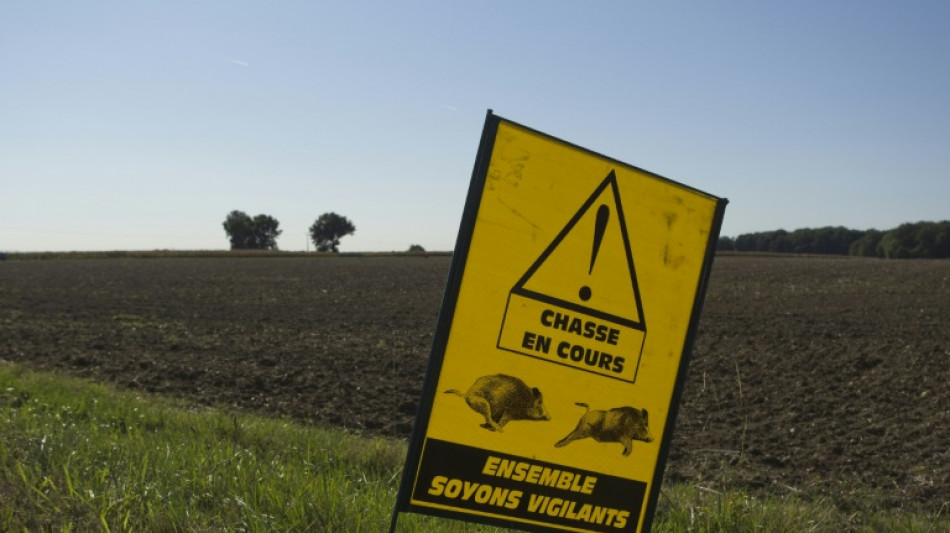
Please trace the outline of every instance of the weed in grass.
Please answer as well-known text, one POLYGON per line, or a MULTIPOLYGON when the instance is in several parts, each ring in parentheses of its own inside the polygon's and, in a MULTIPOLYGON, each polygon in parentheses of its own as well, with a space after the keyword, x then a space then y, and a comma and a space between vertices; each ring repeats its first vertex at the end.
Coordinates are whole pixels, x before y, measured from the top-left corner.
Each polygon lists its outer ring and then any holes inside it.
MULTIPOLYGON (((344 431, 300 426, 283 421, 236 415, 211 409, 198 410, 175 401, 136 396, 68 378, 25 372, 13 365, 1 365, 0 376, 0 531, 29 530, 78 531, 385 531, 388 527, 406 444, 397 440, 364 438, 344 431)), ((431 520, 412 516, 401 522, 400 531, 470 531, 468 524, 454 523, 430 529, 431 520)))
POLYGON ((810 501, 797 495, 785 496, 754 497, 740 490, 714 490, 705 487, 681 484, 663 488, 653 531, 660 533, 742 533, 746 532, 795 533, 950 533, 950 524, 943 509, 935 513, 917 513, 887 510, 874 506, 874 501, 868 501, 864 513, 846 513, 825 499, 810 501))
MULTIPOLYGON (((156 397, 141 397, 74 379, 27 372, 14 365, 0 364, 0 531, 291 531, 374 532, 387 531, 406 451, 404 441, 363 437, 345 431, 302 426, 285 421, 238 415, 156 397)), ((664 488, 654 526, 654 532, 864 532, 950 533, 946 510, 930 515, 894 511, 845 514, 826 501, 809 501, 795 497, 758 498, 740 491, 715 491, 695 486, 679 485, 664 488)), ((398 533, 500 531, 485 526, 412 514, 401 514, 398 533)))

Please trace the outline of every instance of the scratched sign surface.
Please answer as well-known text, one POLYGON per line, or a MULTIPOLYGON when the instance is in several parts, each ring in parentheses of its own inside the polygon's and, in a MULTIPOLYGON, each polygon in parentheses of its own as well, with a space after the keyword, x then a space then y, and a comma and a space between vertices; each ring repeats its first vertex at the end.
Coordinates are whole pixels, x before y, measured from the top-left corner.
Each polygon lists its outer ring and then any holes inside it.
POLYGON ((725 201, 489 114, 476 167, 426 383, 421 413, 413 437, 399 509, 546 531, 641 531, 658 487, 677 386, 699 310, 725 201))

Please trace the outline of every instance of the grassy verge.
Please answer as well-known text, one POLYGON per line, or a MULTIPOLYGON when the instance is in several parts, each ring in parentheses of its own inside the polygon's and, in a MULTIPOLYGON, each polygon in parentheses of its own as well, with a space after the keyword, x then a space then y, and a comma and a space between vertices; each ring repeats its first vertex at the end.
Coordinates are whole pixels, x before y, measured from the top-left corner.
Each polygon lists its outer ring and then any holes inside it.
POLYGON ((797 497, 755 497, 738 490, 721 492, 690 485, 664 486, 653 529, 658 532, 697 532, 746 533, 758 532, 781 533, 833 533, 837 532, 884 533, 950 533, 950 518, 946 509, 933 513, 915 513, 906 511, 882 509, 877 500, 871 498, 864 501, 862 510, 845 512, 828 500, 808 500, 797 497))
MULTIPOLYGON (((141 396, 74 379, 29 372, 16 365, 0 364, 0 531, 305 531, 372 532, 388 530, 406 444, 395 440, 366 438, 342 431, 307 427, 283 421, 245 416, 194 407, 168 399, 141 396)), ((720 493, 685 485, 665 488, 653 531, 672 532, 812 531, 817 532, 863 531, 950 532, 950 521, 945 514, 924 515, 885 511, 846 515, 829 503, 784 499, 756 499, 739 492, 720 493)), ((399 532, 448 531, 497 531, 483 526, 405 514, 399 520, 399 532)))
MULTIPOLYGON (((0 365, 0 531, 305 531, 374 532, 387 530, 405 454, 405 443, 393 440, 364 438, 341 431, 304 427, 283 421, 227 414, 216 410, 196 409, 172 400, 117 392, 104 386, 69 378, 27 372, 14 365, 0 365)), ((413 517, 400 521, 400 531, 475 531, 413 517)))

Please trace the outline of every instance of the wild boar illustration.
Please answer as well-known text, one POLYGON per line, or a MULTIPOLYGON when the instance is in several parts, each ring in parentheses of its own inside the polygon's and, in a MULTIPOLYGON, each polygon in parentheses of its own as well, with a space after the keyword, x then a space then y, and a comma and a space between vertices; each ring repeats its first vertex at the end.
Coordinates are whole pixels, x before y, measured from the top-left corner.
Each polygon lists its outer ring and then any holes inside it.
POLYGON ((543 401, 542 394, 537 387, 529 387, 519 378, 503 374, 480 376, 464 394, 455 388, 444 391, 462 397, 472 409, 485 417, 485 423, 480 426, 490 430, 501 432, 503 427, 511 420, 551 420, 543 401))
POLYGON ((606 410, 591 410, 587 404, 579 402, 575 404, 588 410, 580 419, 575 429, 565 437, 556 443, 554 447, 563 447, 571 442, 589 437, 596 441, 605 443, 616 442, 622 444, 624 448, 622 455, 627 456, 632 452, 633 440, 639 440, 648 443, 654 441, 648 429, 648 410, 625 406, 606 410))

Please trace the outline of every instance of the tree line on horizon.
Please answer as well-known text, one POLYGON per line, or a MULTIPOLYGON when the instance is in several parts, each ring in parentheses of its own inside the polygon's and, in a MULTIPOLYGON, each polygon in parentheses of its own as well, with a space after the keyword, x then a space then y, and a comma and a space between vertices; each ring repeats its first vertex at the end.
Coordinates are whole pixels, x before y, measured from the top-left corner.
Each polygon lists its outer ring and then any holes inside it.
POLYGON ((716 248, 720 251, 788 253, 844 255, 896 259, 950 258, 950 220, 936 222, 926 222, 906 223, 889 230, 853 230, 841 226, 797 229, 791 232, 780 230, 742 234, 736 237, 720 237, 716 248))
MULTIPOLYGON (((283 232, 279 227, 279 221, 270 215, 260 214, 253 217, 240 210, 233 210, 226 217, 223 226, 230 243, 231 250, 278 250, 276 239, 283 232)), ((319 216, 309 228, 308 232, 317 251, 339 253, 338 247, 341 239, 346 236, 354 233, 356 229, 352 222, 344 216, 332 212, 328 212, 319 216)))

